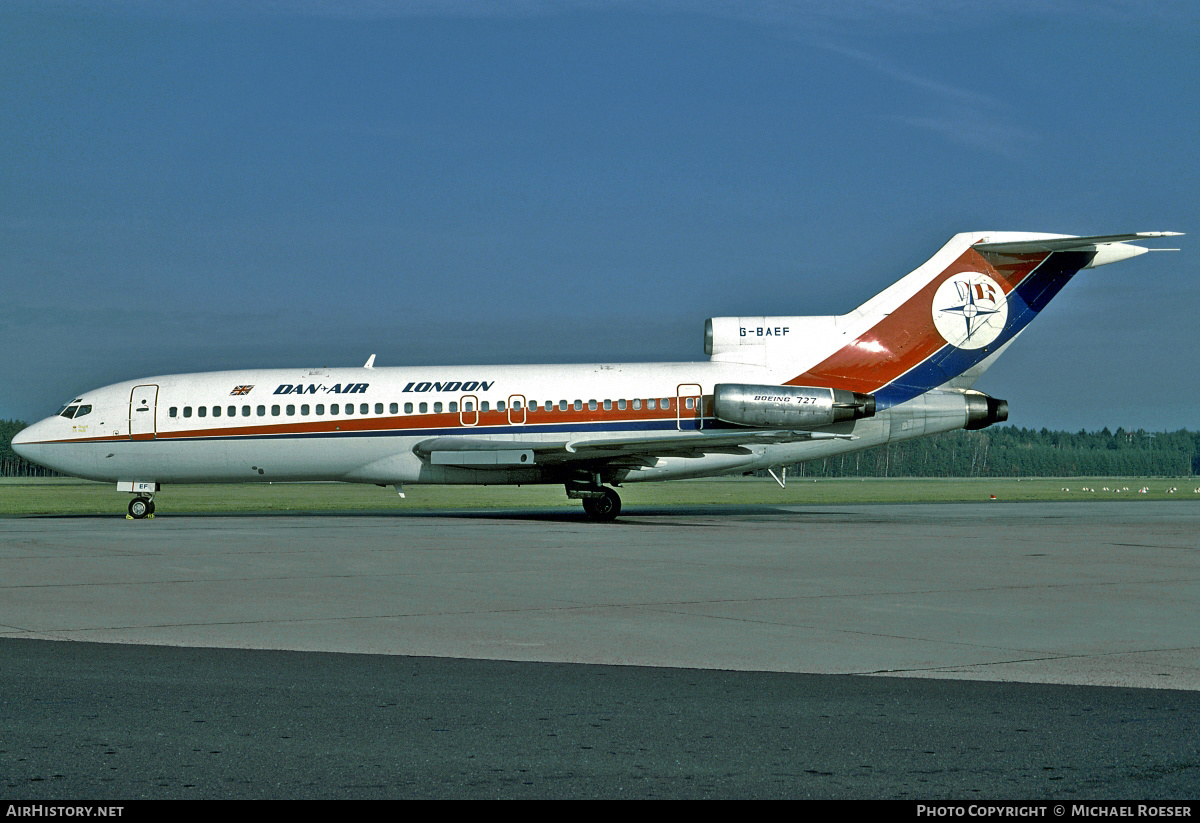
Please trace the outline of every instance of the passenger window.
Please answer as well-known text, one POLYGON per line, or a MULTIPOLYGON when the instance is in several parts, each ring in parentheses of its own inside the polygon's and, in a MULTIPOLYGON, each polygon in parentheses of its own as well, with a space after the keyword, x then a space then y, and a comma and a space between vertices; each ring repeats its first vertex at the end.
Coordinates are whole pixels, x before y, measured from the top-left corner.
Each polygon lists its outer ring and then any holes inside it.
POLYGON ((646 403, 646 408, 650 410, 656 409, 656 398, 649 398, 646 403))
POLYGON ((168 412, 168 416, 172 418, 177 417, 178 407, 170 407, 168 412))
POLYGON ((582 400, 576 399, 573 404, 574 411, 578 411, 582 410, 582 400))
POLYGON ((627 404, 625 399, 619 399, 617 402, 617 406, 618 410, 626 410, 627 404))
POLYGON ((294 416, 296 411, 295 405, 291 404, 286 406, 286 414, 289 416, 294 416))
POLYGON ((635 410, 641 410, 641 402, 640 398, 632 400, 632 408, 635 410))
POLYGON ((202 418, 206 417, 207 411, 207 407, 197 407, 197 415, 202 418))
POLYGON ((434 403, 433 406, 434 413, 441 413, 443 410, 443 403, 439 401, 434 403))
POLYGON ((222 410, 220 406, 213 406, 212 413, 213 417, 220 417, 222 410))
POLYGON ((498 411, 505 411, 506 407, 505 401, 498 401, 496 407, 498 411))
POLYGON ((667 410, 671 408, 671 399, 667 398, 663 398, 661 402, 661 409, 667 410))
POLYGON ((413 404, 410 402, 406 402, 404 406, 404 414, 411 414, 413 411, 413 404))
POLYGON ((568 405, 566 400, 559 400, 559 411, 566 411, 568 405))
POLYGON ((279 405, 272 405, 271 410, 271 416, 279 416, 281 412, 281 409, 279 405))
POLYGON ((315 408, 315 413, 319 416, 323 416, 325 412, 324 404, 317 404, 315 408))
POLYGON ((606 398, 603 402, 603 408, 607 411, 612 410, 612 401, 606 398))
POLYGON ((480 406, 480 411, 485 412, 489 411, 489 401, 481 401, 480 406))
POLYGON ((427 413, 428 409, 428 402, 421 402, 419 405, 419 413, 423 414, 427 413))
POLYGON ((193 411, 191 406, 185 406, 183 410, 183 418, 191 418, 193 411))
POLYGON ((695 398, 690 397, 686 399, 685 407, 688 409, 694 409, 695 407, 694 402, 695 404, 695 398))
POLYGON ((474 405, 473 401, 464 401, 463 406, 463 411, 469 413, 474 411, 474 405))
MULTIPOLYGON (((266 407, 263 405, 258 405, 256 408, 256 414, 260 417, 265 416, 266 412, 266 407)), ((187 410, 185 407, 185 416, 187 416, 187 410)))
POLYGON ((389 413, 393 415, 398 414, 398 404, 393 402, 389 407, 389 413))
POLYGON ((366 416, 369 412, 369 405, 365 403, 360 404, 359 413, 366 416))
POLYGON ((330 409, 330 415, 338 415, 340 408, 339 404, 331 404, 330 409))
POLYGON ((449 412, 453 413, 457 413, 458 409, 458 405, 457 401, 450 401, 448 408, 449 412))
POLYGON ((588 402, 588 408, 590 411, 594 411, 598 409, 598 402, 594 399, 590 399, 588 402))
POLYGON ((384 407, 382 403, 375 403, 375 414, 383 414, 384 407))
POLYGON ((235 417, 237 414, 237 407, 232 405, 227 407, 226 412, 226 416, 231 417, 235 417))
MULTIPOLYGON (((353 404, 348 403, 344 405, 344 413, 347 415, 353 415, 354 411, 354 407, 353 404)), ((336 405, 335 410, 336 412, 336 405)))
POLYGON ((242 406, 241 413, 243 417, 247 417, 251 415, 251 407, 247 405, 242 406))
POLYGON ((512 405, 514 410, 520 410, 522 407, 522 402, 519 400, 514 400, 512 405))
POLYGON ((310 412, 310 406, 306 404, 301 404, 300 411, 302 416, 308 416, 310 412))

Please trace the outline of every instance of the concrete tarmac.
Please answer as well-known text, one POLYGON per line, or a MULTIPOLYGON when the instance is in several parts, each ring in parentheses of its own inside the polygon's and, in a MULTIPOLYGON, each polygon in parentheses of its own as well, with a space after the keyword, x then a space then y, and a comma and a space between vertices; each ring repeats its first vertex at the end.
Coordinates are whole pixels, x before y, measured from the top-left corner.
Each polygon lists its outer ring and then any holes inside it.
MULTIPOLYGON (((156 694, 170 717, 221 694, 227 706, 267 706, 244 734, 253 738, 293 716, 288 702, 261 697, 289 689, 292 668, 346 669, 348 682, 327 676, 302 682, 332 736, 305 737, 305 749, 351 745, 336 730, 341 705, 379 696, 372 672, 437 666, 438 686, 408 697, 434 728, 361 750, 367 760, 399 756, 404 769, 359 763, 376 781, 360 792, 351 776, 282 743, 261 749, 260 774, 242 785, 195 760, 194 796, 581 796, 709 796, 969 797, 978 785, 991 797, 1054 796, 1058 791, 1115 798, 1140 785, 1149 797, 1200 796, 1196 729, 1177 721, 1200 710, 1200 509, 1190 502, 784 506, 633 509, 613 524, 592 524, 573 511, 227 516, 162 515, 149 521, 86 517, 0 519, 0 639, 0 732, 26 743, 0 751, 0 777, 14 797, 184 796, 180 762, 154 776, 125 767, 108 784, 80 782, 91 767, 77 762, 72 776, 37 776, 81 751, 69 723, 92 730, 117 705, 128 719, 120 729, 154 727, 156 694), (611 755, 583 764, 570 751, 537 747, 541 718, 579 716, 580 683, 611 682, 615 672, 628 688, 606 696, 609 729, 619 704, 625 731, 606 742, 611 755), (505 749, 526 760, 527 781, 496 781, 461 760, 457 782, 406 759, 438 742, 471 748, 496 770, 505 749), (814 734, 831 750, 848 741, 834 781, 804 782, 814 734), (475 736, 449 720, 439 692, 474 695, 475 736), (925 775, 912 756, 923 727, 945 759, 925 775), (1086 741, 1088 753, 1049 758, 1045 780, 1028 780, 1032 751, 1068 751, 1086 741), (39 693, 71 695, 43 712, 11 697, 35 682, 39 693), (710 753, 678 773, 666 765, 686 740, 710 753), (639 739, 647 767, 674 775, 664 782, 633 780, 639 739), (750 702, 755 720, 729 724, 727 707, 750 702), (166 688, 153 685, 162 666, 191 672, 166 688), (893 739, 886 716, 915 733, 893 739), (571 779, 552 780, 555 762, 570 765, 571 779), (286 649, 288 666, 263 663, 286 649), (283 763, 304 780, 281 780, 283 763), (1095 709, 1120 707, 1102 723, 1095 709), (779 722, 801 735, 777 734, 779 722)), ((179 741, 218 746, 191 727, 179 741)), ((174 720, 154 734, 179 736, 174 720)))
POLYGON ((571 511, 415 515, 163 516, 148 521, 87 517, 0 519, 0 636, 104 642, 363 653, 782 672, 880 674, 1200 690, 1200 504, 1135 503, 792 506, 646 510, 598 525, 571 511))

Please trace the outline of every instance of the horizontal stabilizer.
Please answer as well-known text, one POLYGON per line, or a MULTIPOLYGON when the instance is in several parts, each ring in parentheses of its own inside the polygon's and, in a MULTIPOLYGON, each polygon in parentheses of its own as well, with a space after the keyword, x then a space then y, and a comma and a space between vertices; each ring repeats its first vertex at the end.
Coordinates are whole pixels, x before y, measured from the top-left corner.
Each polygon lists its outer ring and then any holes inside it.
POLYGON ((1077 250, 1090 250, 1099 244, 1144 240, 1166 237, 1181 236, 1180 232, 1141 232, 1137 233, 1076 237, 1060 235, 1012 242, 980 243, 972 245, 975 250, 1008 254, 1047 252, 1057 252, 1077 250))

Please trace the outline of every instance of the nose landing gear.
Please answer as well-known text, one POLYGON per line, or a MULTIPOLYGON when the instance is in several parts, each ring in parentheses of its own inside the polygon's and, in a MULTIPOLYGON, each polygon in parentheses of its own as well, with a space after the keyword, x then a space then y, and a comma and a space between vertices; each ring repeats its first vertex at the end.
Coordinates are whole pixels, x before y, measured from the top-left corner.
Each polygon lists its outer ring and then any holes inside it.
POLYGON ((160 491, 160 484, 155 481, 136 481, 122 480, 117 482, 117 491, 122 492, 127 492, 135 494, 129 505, 127 519, 143 519, 153 517, 155 508, 153 500, 155 492, 160 491))
POLYGON ((128 509, 127 519, 138 519, 153 518, 155 509, 152 497, 137 496, 131 500, 128 509))

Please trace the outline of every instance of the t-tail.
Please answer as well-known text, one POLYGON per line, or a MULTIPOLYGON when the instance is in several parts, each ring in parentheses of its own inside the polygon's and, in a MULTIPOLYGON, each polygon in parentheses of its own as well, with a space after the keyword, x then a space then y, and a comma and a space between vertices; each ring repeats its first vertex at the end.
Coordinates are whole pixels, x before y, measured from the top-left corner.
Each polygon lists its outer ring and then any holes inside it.
MULTIPOLYGON (((956 234, 930 260, 847 315, 819 317, 734 317, 710 319, 706 331, 706 350, 714 361, 751 364, 768 368, 781 385, 833 388, 873 397, 875 407, 884 411, 935 389, 966 390, 1078 271, 1124 260, 1154 250, 1130 242, 1179 235, 1170 231, 1080 237, 1063 235, 1007 232, 978 232, 956 234)), ((1007 411, 1002 402, 977 394, 972 418, 988 423, 1006 419, 1007 411)))

